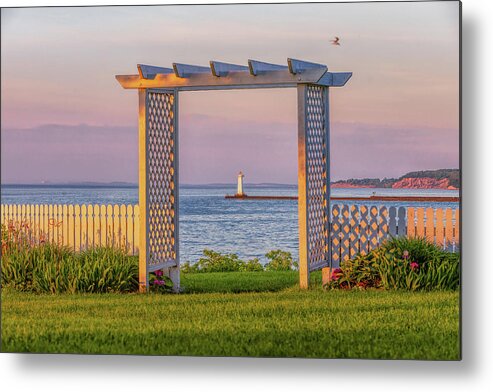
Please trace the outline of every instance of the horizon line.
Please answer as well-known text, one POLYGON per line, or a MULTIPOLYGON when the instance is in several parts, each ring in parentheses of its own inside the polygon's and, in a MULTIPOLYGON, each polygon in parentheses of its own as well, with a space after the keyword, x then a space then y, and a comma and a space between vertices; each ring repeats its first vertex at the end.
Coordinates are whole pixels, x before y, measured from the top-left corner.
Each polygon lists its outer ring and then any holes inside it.
MULTIPOLYGON (((78 186, 82 185, 91 186, 103 186, 107 185, 118 186, 125 186, 138 187, 138 183, 120 181, 112 182, 83 181, 82 181, 80 182, 56 182, 34 183, 30 182, 22 183, 0 183, 0 186, 68 186, 78 186)), ((236 182, 227 183, 219 182, 213 182, 209 183, 181 183, 180 186, 198 186, 221 185, 229 185, 236 186, 236 182)), ((288 183, 266 182, 262 182, 254 183, 246 182, 243 184, 252 185, 280 185, 297 186, 297 183, 288 183)))

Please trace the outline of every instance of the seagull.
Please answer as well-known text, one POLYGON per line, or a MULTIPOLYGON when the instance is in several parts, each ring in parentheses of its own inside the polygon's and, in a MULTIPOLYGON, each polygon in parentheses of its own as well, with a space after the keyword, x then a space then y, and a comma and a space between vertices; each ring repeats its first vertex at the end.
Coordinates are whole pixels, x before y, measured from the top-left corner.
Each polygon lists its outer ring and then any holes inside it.
POLYGON ((336 36, 335 36, 333 40, 331 42, 332 45, 340 46, 339 39, 340 41, 340 38, 336 36))

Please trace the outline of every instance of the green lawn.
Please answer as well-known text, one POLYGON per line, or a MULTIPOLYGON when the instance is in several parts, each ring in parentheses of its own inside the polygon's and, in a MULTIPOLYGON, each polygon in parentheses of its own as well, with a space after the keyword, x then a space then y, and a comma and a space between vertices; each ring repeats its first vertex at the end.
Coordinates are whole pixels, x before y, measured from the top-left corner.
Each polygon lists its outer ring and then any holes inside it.
MULTIPOLYGON (((215 292, 230 293, 253 292, 274 292, 297 286, 299 281, 299 273, 296 271, 279 271, 275 272, 266 271, 262 272, 248 272, 234 273, 230 272, 218 273, 203 273, 181 274, 181 285, 187 293, 208 293, 215 292)), ((313 287, 321 286, 322 282, 321 271, 317 271, 310 274, 310 282, 313 287)))
MULTIPOLYGON (((259 272, 255 273, 217 273, 184 275, 181 282, 188 292, 179 295, 139 294, 39 295, 2 290, 2 352, 94 353, 127 354, 291 357, 444 359, 459 359, 459 294, 455 292, 437 292, 423 293, 372 291, 324 291, 318 288, 303 292, 296 288, 297 273, 259 272)), ((320 280, 320 274, 314 274, 314 282, 320 280)))

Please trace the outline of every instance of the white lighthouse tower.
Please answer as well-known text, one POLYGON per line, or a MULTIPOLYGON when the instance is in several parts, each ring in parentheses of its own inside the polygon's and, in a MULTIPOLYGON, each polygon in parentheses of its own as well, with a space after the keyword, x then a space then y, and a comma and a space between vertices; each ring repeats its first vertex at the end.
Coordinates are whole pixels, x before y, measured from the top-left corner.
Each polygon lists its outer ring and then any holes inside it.
POLYGON ((246 196, 243 191, 243 182, 244 174, 240 171, 238 175, 237 184, 237 192, 235 196, 238 197, 242 197, 246 196))

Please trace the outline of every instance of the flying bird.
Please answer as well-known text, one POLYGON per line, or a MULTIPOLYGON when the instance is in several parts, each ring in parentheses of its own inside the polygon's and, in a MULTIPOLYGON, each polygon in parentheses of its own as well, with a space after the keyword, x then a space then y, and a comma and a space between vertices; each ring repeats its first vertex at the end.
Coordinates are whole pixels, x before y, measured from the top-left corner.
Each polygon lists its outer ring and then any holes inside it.
POLYGON ((340 38, 336 36, 335 36, 333 40, 331 42, 332 45, 340 46, 339 39, 340 41, 340 38))

